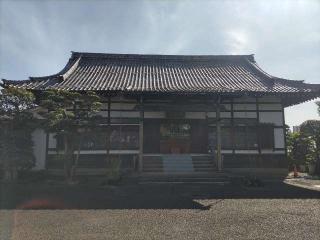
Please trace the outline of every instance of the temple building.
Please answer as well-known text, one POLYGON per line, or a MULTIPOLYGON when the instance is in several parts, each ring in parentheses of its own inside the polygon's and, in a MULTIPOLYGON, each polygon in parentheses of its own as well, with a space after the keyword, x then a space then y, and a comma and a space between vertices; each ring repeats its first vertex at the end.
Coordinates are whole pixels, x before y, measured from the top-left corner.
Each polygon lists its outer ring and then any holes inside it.
MULTIPOLYGON (((3 79, 2 87, 12 86, 31 90, 35 93, 49 89, 57 89, 80 92, 92 90, 104 97, 103 108, 99 114, 103 117, 103 121, 82 144, 79 161, 79 172, 103 172, 106 166, 106 159, 119 159, 123 170, 141 174, 166 173, 170 174, 189 173, 208 173, 233 169, 276 169, 288 167, 286 156, 286 133, 284 108, 320 97, 320 84, 312 84, 271 76, 257 65, 253 55, 149 55, 92 53, 72 52, 70 59, 64 68, 57 74, 41 77, 31 77, 27 80, 16 81, 3 79)), ((42 129, 37 129, 33 135, 35 144, 36 168, 58 171, 63 169, 63 163, 55 157, 60 146, 53 133, 47 133, 42 129)))

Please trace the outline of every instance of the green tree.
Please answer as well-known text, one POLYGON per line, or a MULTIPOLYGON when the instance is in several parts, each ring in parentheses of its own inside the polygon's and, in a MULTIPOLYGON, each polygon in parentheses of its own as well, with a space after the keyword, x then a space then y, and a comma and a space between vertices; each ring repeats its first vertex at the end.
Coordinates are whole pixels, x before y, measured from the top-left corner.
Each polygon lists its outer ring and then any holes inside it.
POLYGON ((33 143, 31 134, 35 126, 33 115, 30 110, 35 107, 34 102, 35 99, 33 94, 29 91, 23 89, 13 88, 9 87, 1 90, 0 99, 0 164, 2 165, 4 172, 4 178, 8 180, 12 180, 16 179, 18 171, 31 169, 34 166, 35 160, 33 153, 33 143))
POLYGON ((63 143, 63 150, 62 159, 64 162, 65 175, 67 180, 72 180, 77 166, 82 138, 84 134, 95 126, 96 126, 99 119, 95 113, 99 111, 102 105, 99 96, 95 93, 90 91, 82 93, 58 90, 50 90, 43 92, 40 98, 40 106, 48 110, 47 112, 43 114, 46 119, 45 123, 45 127, 48 132, 55 133, 57 139, 61 139, 63 143), (78 154, 74 156, 74 151, 78 150, 78 154))
POLYGON ((302 134, 309 139, 310 139, 310 147, 314 150, 309 152, 309 157, 311 161, 313 161, 312 160, 316 162, 316 169, 317 173, 320 173, 320 121, 318 120, 308 120, 306 121, 300 125, 300 129, 301 133, 302 134))
POLYGON ((308 159, 307 157, 310 151, 310 139, 306 137, 302 134, 299 132, 292 133, 290 131, 287 135, 287 143, 288 155, 289 161, 291 165, 295 165, 297 166, 301 164, 305 164, 306 163, 308 159))

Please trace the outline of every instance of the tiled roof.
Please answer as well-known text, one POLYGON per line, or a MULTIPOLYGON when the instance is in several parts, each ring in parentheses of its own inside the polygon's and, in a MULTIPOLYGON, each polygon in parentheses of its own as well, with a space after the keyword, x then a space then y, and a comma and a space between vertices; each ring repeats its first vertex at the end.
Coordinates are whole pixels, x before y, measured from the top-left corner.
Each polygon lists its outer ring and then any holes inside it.
POLYGON ((152 55, 118 54, 86 53, 74 52, 63 70, 56 74, 50 76, 40 77, 32 77, 28 80, 19 81, 3 80, 3 86, 9 86, 11 85, 32 90, 57 89, 80 91, 88 90, 107 91, 169 93, 235 93, 239 92, 270 93, 314 93, 319 97, 320 85, 303 83, 303 81, 295 81, 274 77, 264 72, 255 62, 253 55, 204 55, 198 56, 194 55, 190 56, 178 55, 152 55))

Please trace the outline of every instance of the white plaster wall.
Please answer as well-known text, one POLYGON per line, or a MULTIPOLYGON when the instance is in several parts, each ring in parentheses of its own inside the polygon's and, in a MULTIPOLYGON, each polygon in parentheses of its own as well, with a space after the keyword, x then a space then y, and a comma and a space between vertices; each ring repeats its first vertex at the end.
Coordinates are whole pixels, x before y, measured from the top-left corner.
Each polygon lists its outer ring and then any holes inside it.
POLYGON ((210 118, 216 118, 216 112, 207 112, 207 117, 210 118))
POLYGON ((104 102, 103 101, 101 108, 104 109, 108 109, 108 103, 104 102))
POLYGON ((230 111, 231 109, 231 104, 221 104, 221 108, 223 109, 224 108, 226 110, 230 111))
POLYGON ((232 154, 234 152, 231 150, 221 150, 221 153, 226 154, 232 154))
POLYGON ((257 113, 255 112, 234 112, 234 118, 257 118, 257 113))
POLYGON ((266 96, 258 98, 258 102, 281 102, 281 98, 280 97, 272 96, 266 96))
POLYGON ((206 117, 206 113, 204 112, 186 112, 185 114, 185 118, 188 119, 205 119, 206 117))
POLYGON ((234 104, 233 107, 234 111, 239 110, 249 110, 253 111, 256 110, 256 104, 234 104))
POLYGON ((243 96, 245 97, 235 98, 234 97, 234 102, 256 102, 256 99, 252 97, 247 97, 243 96))
POLYGON ((282 105, 280 104, 273 104, 269 103, 271 104, 259 104, 259 110, 282 110, 282 105))
POLYGON ((282 112, 260 112, 259 115, 259 122, 264 123, 272 123, 276 125, 277 126, 281 126, 283 125, 283 121, 282 112))
POLYGON ((235 153, 238 154, 258 154, 259 153, 258 150, 235 150, 235 153))
POLYGON ((166 113, 162 111, 163 112, 144 112, 144 118, 164 118, 166 117, 166 113))
POLYGON ((140 117, 140 112, 132 111, 111 111, 110 114, 111 117, 117 117, 122 118, 120 117, 127 118, 136 118, 140 117))
POLYGON ((285 147, 284 134, 284 130, 281 128, 275 128, 274 131, 274 138, 275 148, 283 148, 285 147))
POLYGON ((108 111, 100 111, 95 113, 92 115, 101 116, 107 118, 108 116, 108 111))
POLYGON ((266 149, 262 149, 261 152, 263 154, 285 154, 285 150, 280 150, 266 149))
POLYGON ((40 170, 45 169, 46 148, 46 134, 44 130, 42 129, 36 129, 32 134, 32 138, 34 142, 33 151, 34 149, 34 155, 36 160, 34 170, 40 170))
POLYGON ((133 110, 136 106, 136 104, 132 103, 111 103, 111 109, 122 110, 133 110))
POLYGON ((231 112, 220 112, 220 117, 223 118, 231 118, 231 112))
MULTIPOLYGON (((112 154, 135 154, 139 153, 139 150, 110 150, 109 153, 112 154)), ((94 154, 92 155, 101 154, 105 154, 108 152, 105 150, 82 150, 81 149, 80 154, 94 154)), ((57 151, 48 151, 49 156, 50 154, 54 155, 57 154, 57 151)), ((77 154, 78 152, 79 151, 74 151, 74 154, 77 154)))

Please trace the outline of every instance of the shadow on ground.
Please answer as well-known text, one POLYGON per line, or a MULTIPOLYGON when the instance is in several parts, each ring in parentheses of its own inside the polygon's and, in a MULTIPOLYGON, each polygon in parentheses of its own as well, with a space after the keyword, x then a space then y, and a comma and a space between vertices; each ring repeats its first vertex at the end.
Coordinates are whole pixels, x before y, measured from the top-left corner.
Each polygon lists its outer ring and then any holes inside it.
POLYGON ((188 209, 209 210, 210 206, 203 205, 196 200, 203 199, 219 200, 222 199, 305 199, 316 198, 320 199, 320 192, 288 185, 281 182, 273 182, 265 185, 264 187, 254 188, 245 187, 239 184, 216 185, 210 184, 156 184, 128 185, 113 187, 101 187, 94 185, 74 185, 72 186, 60 184, 0 184, 0 209, 188 209))

